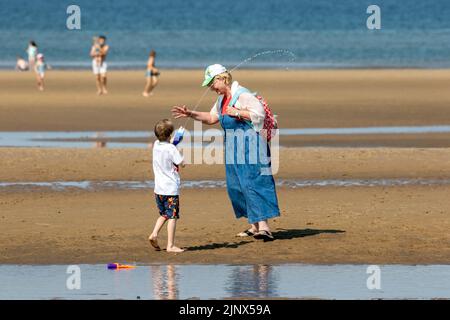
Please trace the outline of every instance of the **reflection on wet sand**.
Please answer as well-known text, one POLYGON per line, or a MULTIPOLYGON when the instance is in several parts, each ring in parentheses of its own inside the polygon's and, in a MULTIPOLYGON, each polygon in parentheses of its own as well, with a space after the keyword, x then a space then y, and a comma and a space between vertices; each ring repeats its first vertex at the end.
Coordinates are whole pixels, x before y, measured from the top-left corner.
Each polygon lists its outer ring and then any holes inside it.
POLYGON ((153 289, 154 299, 161 300, 167 300, 178 299, 179 294, 178 289, 177 280, 178 276, 176 267, 173 265, 162 266, 160 265, 151 266, 151 271, 153 283, 153 289))
POLYGON ((106 141, 102 140, 99 140, 105 138, 105 134, 102 132, 97 132, 94 137, 95 139, 99 139, 94 143, 93 147, 96 148, 102 148, 106 147, 106 141))
POLYGON ((277 288, 276 284, 277 280, 274 274, 272 266, 266 265, 255 265, 251 266, 234 266, 229 277, 229 281, 230 285, 224 289, 229 293, 229 297, 241 297, 258 298, 273 297, 277 296, 277 288))
POLYGON ((343 264, 327 265, 286 264, 274 265, 165 265, 137 266, 135 269, 105 272, 105 264, 95 265, 81 265, 83 281, 80 290, 69 290, 63 285, 67 280, 67 265, 0 265, 0 283, 5 290, 0 290, 0 300, 71 299, 81 300, 104 299, 220 299, 389 299, 450 299, 450 265, 379 265, 381 272, 381 290, 371 289, 367 286, 367 281, 373 275, 367 272, 369 265, 347 265, 343 264))

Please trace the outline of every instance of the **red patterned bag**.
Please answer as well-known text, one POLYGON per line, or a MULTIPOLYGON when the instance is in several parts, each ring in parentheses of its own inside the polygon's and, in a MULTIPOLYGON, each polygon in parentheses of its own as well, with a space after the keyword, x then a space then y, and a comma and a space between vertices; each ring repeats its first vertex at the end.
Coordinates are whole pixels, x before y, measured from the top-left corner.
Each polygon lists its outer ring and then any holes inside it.
MULTIPOLYGON (((229 101, 229 106, 234 106, 241 93, 247 92, 252 94, 259 100, 262 105, 264 109, 265 115, 263 127, 260 132, 260 135, 265 138, 269 143, 273 137, 277 134, 278 130, 278 125, 276 117, 273 113, 267 102, 263 97, 258 95, 255 93, 251 93, 248 89, 241 87, 233 96, 230 102, 229 101)), ((251 125, 251 121, 247 121, 250 125, 251 125)))
POLYGON ((272 138, 276 135, 278 127, 278 124, 276 119, 276 115, 274 115, 267 102, 262 96, 257 95, 256 98, 259 100, 263 107, 265 112, 265 116, 263 128, 260 133, 266 140, 270 142, 272 138))

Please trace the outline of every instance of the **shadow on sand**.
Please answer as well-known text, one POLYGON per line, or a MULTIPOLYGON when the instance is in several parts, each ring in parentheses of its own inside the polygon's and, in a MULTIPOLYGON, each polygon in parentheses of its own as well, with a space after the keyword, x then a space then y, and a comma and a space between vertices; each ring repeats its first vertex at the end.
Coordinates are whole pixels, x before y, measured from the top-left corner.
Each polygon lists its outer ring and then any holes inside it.
POLYGON ((186 247, 184 248, 189 251, 207 250, 223 248, 238 248, 239 246, 247 244, 252 242, 254 241, 241 241, 239 242, 233 242, 213 243, 205 245, 186 247))
MULTIPOLYGON (((324 233, 330 233, 332 234, 343 233, 346 231, 340 230, 336 230, 304 229, 278 229, 272 233, 276 241, 277 240, 287 240, 291 239, 317 235, 324 233)), ((189 251, 210 250, 224 248, 237 248, 243 245, 254 242, 253 238, 252 240, 236 242, 213 243, 197 246, 185 247, 185 249, 189 251)))
POLYGON ((298 238, 310 236, 313 236, 324 233, 329 233, 333 234, 340 233, 345 233, 345 231, 341 230, 336 230, 330 229, 326 230, 314 229, 277 229, 277 231, 273 232, 272 233, 276 240, 282 240, 298 238))

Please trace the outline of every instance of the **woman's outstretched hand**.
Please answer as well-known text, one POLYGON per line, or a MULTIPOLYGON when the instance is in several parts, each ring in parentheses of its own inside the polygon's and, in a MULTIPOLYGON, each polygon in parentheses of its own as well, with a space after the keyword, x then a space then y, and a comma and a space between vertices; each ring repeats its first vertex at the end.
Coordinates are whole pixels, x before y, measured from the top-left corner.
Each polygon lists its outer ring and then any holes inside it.
POLYGON ((171 111, 172 111, 172 114, 176 120, 178 118, 189 117, 192 113, 192 111, 188 109, 185 105, 181 106, 174 106, 171 111))

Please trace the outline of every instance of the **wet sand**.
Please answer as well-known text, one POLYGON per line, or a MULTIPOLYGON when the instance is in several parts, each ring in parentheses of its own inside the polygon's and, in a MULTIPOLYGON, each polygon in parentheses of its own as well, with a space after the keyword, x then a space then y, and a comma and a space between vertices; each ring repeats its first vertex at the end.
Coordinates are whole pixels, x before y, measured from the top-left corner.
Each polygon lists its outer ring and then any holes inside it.
MULTIPOLYGON (((279 116, 280 128, 383 126, 450 124, 450 113, 448 109, 450 102, 450 70, 407 70, 238 70, 233 73, 234 79, 250 89, 257 91, 267 99, 275 113, 279 116)), ((109 95, 97 97, 94 77, 90 71, 51 71, 46 72, 46 92, 40 92, 36 89, 34 76, 30 73, 0 71, 0 131, 67 131, 152 130, 154 123, 161 118, 170 117, 170 107, 177 104, 185 104, 192 107, 198 102, 205 89, 200 86, 203 76, 203 70, 162 70, 160 82, 152 97, 146 98, 141 96, 145 80, 143 71, 112 71, 108 73, 109 95)), ((201 102, 198 110, 209 111, 216 97, 215 93, 209 92, 201 102)), ((191 130, 192 121, 186 127, 191 130)))
MULTIPOLYGON (((108 262, 175 263, 380 263, 431 264, 450 263, 449 186, 429 186, 325 188, 277 189, 282 216, 271 223, 277 240, 271 243, 263 243, 250 239, 238 239, 233 236, 247 226, 244 220, 235 221, 225 189, 184 189, 181 200, 181 218, 178 229, 178 244, 189 249, 186 253, 176 255, 152 251, 146 239, 157 216, 152 191, 136 190, 68 191, 0 189, 0 263, 104 263, 108 262)), ((450 124, 450 70, 396 70, 242 71, 233 74, 242 84, 263 94, 279 116, 280 126, 286 128, 441 125, 450 124)), ((204 91, 200 86, 203 74, 201 70, 187 71, 164 71, 154 96, 146 99, 140 95, 144 84, 143 71, 112 71, 109 78, 109 96, 96 96, 93 75, 87 71, 49 71, 46 75, 46 92, 37 92, 32 73, 0 72, 0 131, 76 131, 129 130, 150 131, 157 120, 170 116, 170 107, 175 104, 195 105, 204 91)), ((337 179, 450 178, 449 134, 425 135, 378 135, 286 137, 291 146, 321 145, 326 147, 280 149, 280 170, 275 179, 337 179), (338 148, 342 146, 378 146, 387 142, 393 148, 338 148)), ((152 180, 150 149, 72 149, 0 148, 0 182, 39 181, 61 181, 152 180)), ((181 172, 184 180, 224 179, 223 165, 191 165, 181 172)), ((210 92, 201 103, 199 110, 208 111, 216 96, 210 92)), ((165 230, 160 241, 165 244, 165 230)))
MULTIPOLYGON (((152 190, 122 190, 84 191, 77 189, 65 191, 0 189, 0 263, 98 263, 116 261, 155 263, 275 263, 290 262, 313 263, 417 263, 434 264, 450 262, 450 239, 449 232, 450 186, 367 187, 277 188, 282 216, 272 223, 274 234, 279 239, 271 243, 263 243, 250 239, 234 238, 236 233, 245 229, 246 220, 235 220, 225 189, 184 189, 181 198, 181 218, 178 229, 178 243, 189 249, 186 253, 176 255, 153 251, 146 239, 157 216, 152 190)), ((450 170, 450 149, 377 149, 304 148, 282 150, 280 172, 274 178, 304 179, 399 178, 448 178, 450 170)), ((122 150, 95 149, 89 150, 63 149, 10 149, 1 149, 0 181, 22 181, 143 180, 152 178, 149 150, 132 149, 122 150)), ((224 179, 222 166, 191 165, 182 170, 182 180, 224 179)), ((165 230, 160 239, 163 246, 166 242, 165 230)))
MULTIPOLYGON (((279 155, 279 169, 274 178, 287 179, 370 179, 417 178, 439 179, 450 178, 450 149, 446 148, 281 148, 279 155)), ((153 179, 151 149, 62 149, 40 148, 0 148, 0 181, 4 182, 41 181, 141 181, 153 179)), ((223 180, 225 176, 224 166, 220 164, 192 164, 181 170, 182 180, 223 180)))
MULTIPOLYGON (((151 263, 253 263, 272 264, 289 262, 328 264, 342 263, 381 264, 391 263, 412 264, 448 264, 450 260, 450 220, 448 214, 450 207, 449 193, 450 187, 411 187, 392 188, 315 188, 294 190, 281 188, 277 191, 283 216, 272 222, 273 231, 278 240, 266 243, 251 239, 236 238, 234 234, 245 229, 245 220, 235 220, 225 189, 209 190, 184 190, 181 199, 181 218, 177 227, 177 244, 189 250, 181 254, 171 254, 164 251, 156 252, 150 246, 147 239, 157 215, 151 191, 65 192, 1 192, 0 263, 27 264, 54 264, 128 262, 151 263)), ((166 230, 160 236, 160 245, 166 246, 166 230)))

